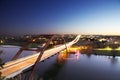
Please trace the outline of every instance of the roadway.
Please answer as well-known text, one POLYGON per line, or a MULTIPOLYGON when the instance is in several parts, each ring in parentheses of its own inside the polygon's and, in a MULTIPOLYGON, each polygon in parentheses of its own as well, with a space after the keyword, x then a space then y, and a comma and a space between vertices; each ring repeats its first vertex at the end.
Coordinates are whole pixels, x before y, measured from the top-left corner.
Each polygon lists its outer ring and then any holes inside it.
MULTIPOLYGON (((37 59, 40 53, 41 52, 25 57, 12 61, 5 63, 5 66, 4 64, 2 69, 0 69, 1 76, 4 76, 6 78, 10 78, 15 76, 19 74, 25 70, 26 69, 32 66, 33 66, 37 59)), ((42 61, 52 56, 53 55, 54 55, 59 52, 65 49, 67 45, 67 47, 69 47, 76 43, 79 39, 80 37, 80 35, 78 35, 74 40, 66 44, 66 46, 64 45, 60 45, 48 50, 44 51, 44 54, 42 56, 40 61, 42 61)))

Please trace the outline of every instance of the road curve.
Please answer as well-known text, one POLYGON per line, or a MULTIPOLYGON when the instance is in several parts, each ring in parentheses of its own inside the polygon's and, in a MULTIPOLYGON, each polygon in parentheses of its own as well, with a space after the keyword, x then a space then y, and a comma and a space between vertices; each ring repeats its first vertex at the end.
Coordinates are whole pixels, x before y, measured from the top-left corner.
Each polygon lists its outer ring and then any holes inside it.
MULTIPOLYGON (((15 76, 19 74, 26 69, 32 66, 33 66, 37 59, 40 53, 36 53, 38 54, 35 54, 25 57, 12 61, 5 63, 5 66, 4 64, 2 69, 0 69, 1 76, 4 76, 6 78, 10 78, 15 76)), ((63 45, 61 45, 48 50, 44 51, 44 55, 43 53, 42 57, 40 61, 42 61, 52 56, 53 55, 54 55, 58 52, 59 52, 67 47, 69 47, 76 43, 79 39, 80 37, 80 35, 79 35, 72 41, 67 43, 66 45, 67 46, 63 45)))

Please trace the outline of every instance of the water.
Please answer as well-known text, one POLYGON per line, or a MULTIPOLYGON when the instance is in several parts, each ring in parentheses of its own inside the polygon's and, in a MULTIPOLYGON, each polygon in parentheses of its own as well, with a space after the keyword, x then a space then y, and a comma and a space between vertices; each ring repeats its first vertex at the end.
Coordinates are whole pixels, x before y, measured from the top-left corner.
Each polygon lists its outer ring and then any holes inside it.
MULTIPOLYGON (((37 80, 120 80, 120 75, 119 77, 120 71, 120 57, 105 56, 91 55, 81 54, 80 53, 79 58, 75 58, 75 55, 73 54, 71 54, 69 58, 65 61, 63 63, 59 63, 58 57, 57 59, 58 54, 56 55, 55 55, 48 59, 43 62, 39 63, 38 68, 36 70, 34 77, 37 80)), ((13 54, 13 49, 13 48, 9 48, 9 54, 13 54), (12 50, 12 53, 10 53, 11 52, 12 50)), ((3 58, 1 59, 5 59, 7 58, 3 58)), ((24 75, 28 76, 27 74, 24 75)), ((15 51, 17 48, 16 49, 14 48, 15 51)), ((6 51, 7 53, 7 50, 5 50, 6 51)), ((6 57, 8 56, 7 54, 6 57)), ((5 61, 7 61, 6 59, 5 61)), ((4 53, 5 55, 5 52, 4 53)))
MULTIPOLYGON (((0 59, 2 59, 2 62, 6 62, 10 61, 19 50, 21 47, 17 46, 3 45, 5 46, 0 46, 0 50, 2 51, 2 54, 0 54, 0 59)), ((30 55, 37 53, 34 51, 23 51, 19 57, 18 58, 24 57, 30 55)))

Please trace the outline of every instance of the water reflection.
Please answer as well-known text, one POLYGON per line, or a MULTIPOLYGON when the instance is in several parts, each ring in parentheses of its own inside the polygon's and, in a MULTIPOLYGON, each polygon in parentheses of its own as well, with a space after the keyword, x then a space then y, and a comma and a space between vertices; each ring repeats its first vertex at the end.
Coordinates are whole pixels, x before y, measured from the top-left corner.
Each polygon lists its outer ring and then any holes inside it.
POLYGON ((77 52, 73 55, 76 57, 73 57, 77 60, 79 60, 81 52, 80 54, 80 51, 75 51, 77 52))
POLYGON ((115 58, 116 57, 117 51, 113 50, 111 52, 112 57, 115 58))
MULTIPOLYGON (((72 59, 68 59, 72 57, 73 58, 75 57, 75 54, 70 54, 67 58, 65 55, 65 58, 59 57, 59 56, 63 54, 59 54, 58 56, 56 55, 51 58, 50 58, 43 63, 41 63, 41 64, 37 66, 42 69, 39 70, 39 68, 36 72, 33 80, 119 80, 119 77, 116 75, 120 73, 119 70, 120 64, 116 61, 118 61, 118 58, 117 57, 101 56, 92 55, 88 58, 86 54, 82 54, 80 55, 80 59, 76 61, 75 61, 72 59), (115 68, 111 67, 109 64, 110 61, 113 64, 117 64, 115 68), (41 70, 45 69, 44 70, 44 71, 41 70), (117 69, 118 71, 116 71, 117 69)), ((24 74, 28 77, 29 77, 29 74, 24 74)), ((25 79, 21 79, 24 80, 28 80, 26 77, 25 79)))
POLYGON ((80 53, 78 50, 74 55, 73 53, 74 57, 71 58, 70 55, 73 55, 65 52, 63 52, 59 53, 57 57, 56 62, 52 65, 54 66, 50 67, 47 71, 46 70, 43 76, 38 78, 38 80, 57 80, 58 73, 60 72, 61 68, 63 68, 67 61, 72 60, 77 60, 79 58, 80 54, 80 53))
POLYGON ((88 49, 84 50, 80 50, 81 54, 86 54, 86 55, 89 59, 93 53, 92 49, 88 49))
POLYGON ((74 52, 65 53, 67 52, 60 53, 58 57, 59 60, 57 61, 62 64, 64 62, 67 60, 79 60, 80 56, 80 54, 81 54, 79 50, 78 50, 74 52), (59 59, 59 58, 60 58, 61 59, 59 59))
MULTIPOLYGON (((39 63, 38 68, 37 70, 36 68, 36 74, 35 72, 34 80, 120 80, 119 73, 120 75, 120 57, 117 56, 117 54, 120 54, 118 51, 112 51, 114 50, 107 52, 109 51, 97 51, 96 50, 96 55, 93 55, 94 52, 95 54, 95 51, 89 50, 86 50, 82 51, 76 51, 76 53, 72 53, 68 54, 64 53, 59 53, 59 55, 55 55, 51 57, 43 62, 39 63), (102 53, 106 54, 105 53, 110 55, 112 56, 97 55, 98 54, 104 54, 102 53)), ((25 77, 29 77, 29 72, 28 74, 24 73, 26 74, 22 77, 22 80, 29 80, 25 77)))
POLYGON ((43 76, 38 78, 38 80, 56 80, 56 77, 61 69, 64 65, 67 60, 66 57, 67 59, 69 55, 64 53, 59 53, 57 56, 57 60, 56 58, 54 65, 53 63, 51 67, 49 67, 49 69, 44 72, 43 76))
MULTIPOLYGON (((34 75, 34 79, 32 80, 56 80, 56 76, 57 76, 59 72, 66 62, 68 57, 69 57, 69 55, 65 53, 60 53, 58 54, 53 56, 48 59, 44 60, 46 61, 41 62, 38 64, 38 68, 36 70, 34 75)), ((29 69, 30 70, 25 73, 24 74, 22 79, 24 80, 28 80, 28 78, 30 74, 32 69, 31 70, 29 69)))
POLYGON ((38 79, 47 80, 56 80, 56 76, 57 76, 59 72, 62 67, 63 65, 64 67, 63 61, 61 66, 61 62, 60 64, 56 62, 56 64, 55 62, 51 68, 48 68, 50 69, 46 71, 43 76, 38 79))
POLYGON ((109 56, 108 58, 114 66, 114 64, 117 64, 118 60, 118 58, 117 57, 109 56))
POLYGON ((60 64, 64 64, 69 56, 71 55, 69 54, 67 54, 67 53, 63 51, 64 52, 60 52, 57 57, 57 62, 60 64))

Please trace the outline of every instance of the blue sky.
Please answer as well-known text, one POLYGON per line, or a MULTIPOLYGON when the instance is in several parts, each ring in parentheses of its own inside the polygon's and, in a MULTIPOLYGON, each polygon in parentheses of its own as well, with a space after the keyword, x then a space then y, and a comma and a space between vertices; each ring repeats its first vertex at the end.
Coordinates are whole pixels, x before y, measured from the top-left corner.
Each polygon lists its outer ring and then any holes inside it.
POLYGON ((51 34, 57 33, 64 34, 75 34, 73 33, 80 34, 115 34, 120 35, 120 0, 2 0, 0 3, 0 34, 42 34, 40 33, 51 34))

